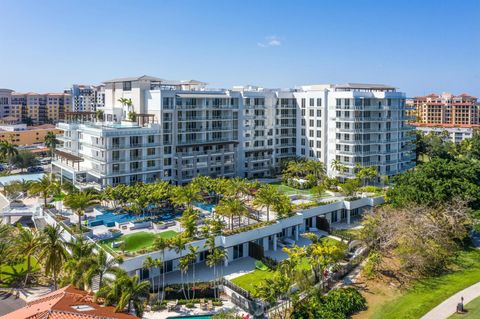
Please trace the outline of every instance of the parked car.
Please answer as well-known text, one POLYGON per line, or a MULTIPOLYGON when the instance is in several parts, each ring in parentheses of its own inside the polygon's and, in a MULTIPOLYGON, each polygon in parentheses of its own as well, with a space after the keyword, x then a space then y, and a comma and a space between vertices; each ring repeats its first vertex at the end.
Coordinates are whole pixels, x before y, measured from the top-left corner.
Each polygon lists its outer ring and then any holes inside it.
POLYGON ((27 171, 30 173, 42 172, 44 171, 43 167, 38 166, 36 167, 29 167, 27 171))

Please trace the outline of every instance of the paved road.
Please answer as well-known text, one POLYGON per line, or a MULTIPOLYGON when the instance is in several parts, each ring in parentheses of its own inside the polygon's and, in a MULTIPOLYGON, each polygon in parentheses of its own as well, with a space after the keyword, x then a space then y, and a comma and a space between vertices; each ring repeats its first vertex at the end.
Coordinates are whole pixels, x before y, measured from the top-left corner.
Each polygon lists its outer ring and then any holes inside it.
POLYGON ((450 316, 455 313, 457 305, 461 300, 462 296, 464 299, 464 305, 465 305, 474 299, 480 296, 480 282, 479 282, 455 294, 434 308, 420 319, 444 319, 450 316))
POLYGON ((23 307, 26 303, 23 300, 19 298, 15 298, 12 294, 5 292, 0 291, 0 316, 2 316, 13 311, 23 307))

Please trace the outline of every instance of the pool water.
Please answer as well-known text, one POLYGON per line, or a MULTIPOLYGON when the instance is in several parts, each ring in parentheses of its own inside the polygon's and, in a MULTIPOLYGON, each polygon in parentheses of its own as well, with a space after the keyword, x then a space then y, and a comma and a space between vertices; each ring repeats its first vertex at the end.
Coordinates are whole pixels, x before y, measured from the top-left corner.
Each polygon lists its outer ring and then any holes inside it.
POLYGON ((207 211, 212 212, 214 207, 217 205, 208 203, 200 202, 195 202, 194 205, 202 209, 207 211))
MULTIPOLYGON (((101 215, 96 215, 94 219, 88 221, 88 226, 92 227, 97 226, 104 225, 108 227, 114 227, 116 222, 120 223, 129 222, 133 222, 137 220, 147 216, 148 215, 138 215, 130 213, 115 214, 113 210, 104 210, 101 215)), ((164 213, 151 221, 168 221, 174 219, 176 215, 168 213, 164 213)))

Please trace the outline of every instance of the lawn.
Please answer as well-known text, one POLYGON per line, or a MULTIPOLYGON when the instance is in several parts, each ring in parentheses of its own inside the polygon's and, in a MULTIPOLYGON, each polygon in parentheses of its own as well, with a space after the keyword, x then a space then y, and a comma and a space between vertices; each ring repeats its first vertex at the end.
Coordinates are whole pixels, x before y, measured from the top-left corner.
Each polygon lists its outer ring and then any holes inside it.
POLYGON ((465 310, 469 311, 468 312, 464 314, 455 314, 449 317, 449 319, 455 319, 462 318, 469 319, 480 318, 480 297, 477 297, 477 298, 473 300, 464 306, 465 310))
MULTIPOLYGON (((410 288, 402 293, 397 297, 379 306, 371 318, 376 319, 384 318, 395 319, 420 318, 430 310, 449 297, 459 291, 480 281, 480 251, 474 249, 470 249, 465 251, 461 252, 456 263, 456 270, 444 275, 419 281, 410 288)), ((378 305, 371 305, 375 307, 378 305)))
POLYGON ((174 237, 178 233, 172 230, 166 231, 158 234, 147 232, 139 232, 126 235, 113 239, 102 241, 102 246, 107 246, 107 250, 121 251, 121 248, 112 248, 110 243, 115 242, 123 241, 125 244, 124 250, 130 252, 135 252, 139 250, 149 248, 153 243, 156 237, 161 237, 167 239, 174 237))
MULTIPOLYGON (((4 282, 8 284, 11 280, 11 274, 20 273, 21 273, 27 270, 27 260, 25 257, 25 260, 21 263, 17 264, 13 266, 8 265, 4 265, 0 266, 0 281, 4 282)), ((30 257, 31 270, 32 272, 36 272, 40 270, 40 267, 36 258, 34 257, 30 257)))
MULTIPOLYGON (((251 293, 255 292, 255 286, 259 285, 262 280, 273 277, 274 272, 270 270, 268 271, 263 271, 256 268, 254 271, 244 275, 238 277, 230 280, 235 284, 251 293)), ((334 239, 327 237, 322 237, 321 239, 322 243, 338 245, 342 249, 346 249, 346 245, 334 239)), ((308 259, 304 258, 297 266, 297 269, 310 269, 310 264, 308 263, 308 259)))
MULTIPOLYGON (((277 183, 271 183, 270 185, 274 186, 277 190, 287 195, 299 194, 302 195, 312 195, 313 193, 312 189, 306 189, 302 190, 291 187, 280 182, 275 182, 277 183)), ((327 197, 328 195, 327 193, 323 193, 321 197, 327 197)))

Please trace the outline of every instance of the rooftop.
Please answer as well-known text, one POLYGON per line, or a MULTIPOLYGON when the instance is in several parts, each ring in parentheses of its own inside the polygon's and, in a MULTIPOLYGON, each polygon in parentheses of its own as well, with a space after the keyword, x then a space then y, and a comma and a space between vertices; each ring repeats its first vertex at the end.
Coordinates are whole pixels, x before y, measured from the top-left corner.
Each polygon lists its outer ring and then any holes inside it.
POLYGON ((143 76, 133 77, 118 78, 114 79, 105 81, 102 83, 115 83, 120 82, 139 81, 143 80, 150 81, 154 81, 163 82, 167 80, 165 80, 157 77, 145 75, 141 75, 143 76))
POLYGON ((101 306, 93 301, 93 295, 84 291, 75 288, 70 285, 45 295, 27 303, 28 304, 24 307, 0 317, 0 319, 36 319, 40 318, 45 319, 133 319, 138 317, 124 313, 116 313, 112 307, 101 306))

